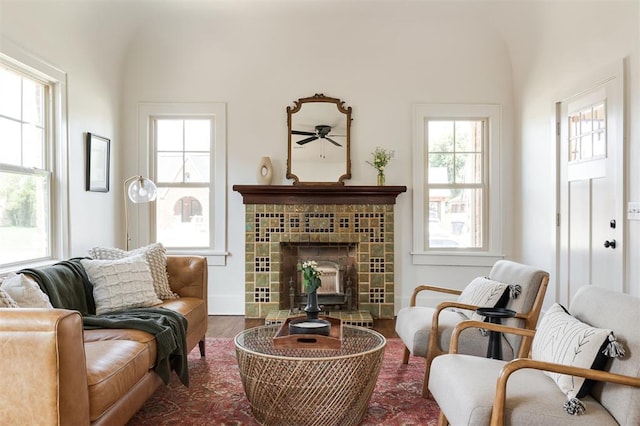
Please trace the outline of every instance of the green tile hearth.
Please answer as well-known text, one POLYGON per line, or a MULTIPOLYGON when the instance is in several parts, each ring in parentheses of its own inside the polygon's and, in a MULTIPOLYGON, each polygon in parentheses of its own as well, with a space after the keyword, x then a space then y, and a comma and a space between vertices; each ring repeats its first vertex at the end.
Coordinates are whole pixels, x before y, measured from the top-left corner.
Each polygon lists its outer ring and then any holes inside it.
MULTIPOLYGON (((327 316, 339 319, 345 324, 370 328, 373 328, 374 321, 370 312, 366 311, 331 311, 327 316)), ((282 324, 289 317, 295 318, 306 316, 303 314, 293 314, 288 310, 276 310, 268 313, 265 319, 265 325, 276 324, 282 324)))

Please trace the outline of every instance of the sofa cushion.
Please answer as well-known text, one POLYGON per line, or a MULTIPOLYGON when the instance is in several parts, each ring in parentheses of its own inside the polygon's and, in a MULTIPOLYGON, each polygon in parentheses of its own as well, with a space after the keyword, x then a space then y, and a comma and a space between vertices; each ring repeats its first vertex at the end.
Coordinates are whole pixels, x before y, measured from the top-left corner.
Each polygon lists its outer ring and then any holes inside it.
POLYGON ((88 276, 94 287, 93 291, 96 307, 96 314, 100 315, 108 312, 130 308, 154 306, 162 302, 157 297, 153 287, 153 280, 148 266, 143 255, 140 255, 116 260, 93 260, 83 259, 81 262, 86 271, 88 276))
POLYGON ((150 363, 148 368, 154 368, 157 357, 157 343, 154 335, 145 331, 132 329, 116 329, 100 328, 96 329, 84 329, 84 343, 92 342, 107 341, 128 340, 142 344, 146 346, 149 352, 150 363))
POLYGON ((154 285, 154 289, 158 297, 163 300, 176 298, 179 296, 171 290, 168 279, 166 250, 161 243, 154 243, 147 246, 129 251, 122 250, 117 248, 109 248, 95 247, 89 250, 90 256, 95 259, 106 260, 115 260, 138 255, 144 255, 152 274, 154 285))
MULTIPOLYGON (((612 330, 592 327, 571 316, 560 304, 554 303, 540 321, 532 345, 532 359, 584 368, 603 369, 607 361, 607 357, 603 352, 609 341, 612 330)), ((573 376, 551 372, 545 372, 558 386, 568 398, 580 398, 588 393, 591 382, 581 377, 573 376)))
POLYGON ((90 417, 92 421, 98 418, 123 397, 123 392, 129 390, 149 372, 149 367, 153 362, 146 344, 128 340, 101 340, 92 342, 85 342, 85 348, 90 406, 90 417))
MULTIPOLYGON (((188 347, 192 347, 202 336, 207 323, 207 314, 204 301, 202 299, 190 297, 182 298, 164 301, 159 307, 163 307, 180 313, 186 318, 188 323, 187 332, 188 347)), ((157 347, 155 337, 151 334, 140 330, 128 329, 86 329, 84 332, 84 342, 91 342, 117 340, 129 340, 146 345, 149 351, 151 363, 148 368, 152 368, 155 364, 157 347)))
POLYGON ((163 301, 160 307, 166 308, 182 314, 187 319, 189 327, 197 323, 207 321, 207 313, 204 308, 204 302, 202 299, 190 297, 185 297, 183 298, 163 301))
POLYGON ((1 287, 20 308, 53 308, 48 297, 40 288, 38 284, 32 279, 23 274, 17 274, 12 272, 6 276, 1 285, 1 287))

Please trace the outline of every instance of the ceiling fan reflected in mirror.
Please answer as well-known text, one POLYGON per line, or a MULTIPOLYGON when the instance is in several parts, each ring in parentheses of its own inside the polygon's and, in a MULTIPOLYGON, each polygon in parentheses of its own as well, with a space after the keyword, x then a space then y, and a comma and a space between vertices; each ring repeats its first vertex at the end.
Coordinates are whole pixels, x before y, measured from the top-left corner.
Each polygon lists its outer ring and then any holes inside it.
POLYGON ((313 96, 299 99, 293 102, 293 106, 287 106, 287 126, 288 152, 286 178, 294 180, 293 185, 344 185, 344 181, 351 178, 350 143, 351 116, 352 108, 345 106, 345 102, 337 98, 327 97, 322 94, 316 94, 313 96))
MULTIPOLYGON (((342 145, 329 137, 328 136, 332 129, 332 127, 328 125, 315 125, 315 132, 303 131, 295 130, 291 130, 291 134, 306 136, 310 136, 309 137, 296 142, 299 145, 304 145, 315 140, 324 139, 339 147, 342 147, 342 145)), ((339 136, 338 134, 334 136, 339 136)))

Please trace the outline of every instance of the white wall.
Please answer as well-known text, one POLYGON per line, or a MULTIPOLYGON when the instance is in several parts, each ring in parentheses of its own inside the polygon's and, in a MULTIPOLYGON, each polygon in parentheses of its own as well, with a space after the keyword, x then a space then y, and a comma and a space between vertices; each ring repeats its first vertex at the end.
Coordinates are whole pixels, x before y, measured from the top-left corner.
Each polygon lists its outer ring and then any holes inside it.
MULTIPOLYGON (((638 55, 639 51, 639 1, 615 2, 528 2, 501 9, 497 15, 504 38, 508 43, 513 69, 516 104, 517 139, 521 140, 516 157, 522 198, 518 211, 517 254, 524 262, 539 265, 552 273, 546 303, 557 298, 555 220, 556 207, 555 142, 553 134, 554 103, 569 90, 603 68, 622 62, 625 58, 627 78, 626 100, 628 130, 627 139, 628 200, 640 201, 640 175, 638 170, 640 126, 638 121, 639 81, 638 55)), ((640 221, 627 221, 628 228, 627 243, 627 289, 633 294, 640 295, 640 271, 637 260, 640 256, 640 221)))
MULTIPOLYGON (((82 255, 93 245, 123 245, 120 180, 139 171, 137 153, 137 103, 218 101, 227 103, 228 155, 228 266, 210 268, 210 313, 242 314, 244 301, 244 209, 240 195, 230 190, 233 184, 256 184, 256 168, 261 156, 271 156, 275 169, 274 184, 290 184, 284 179, 287 151, 286 108, 296 99, 319 93, 343 99, 353 109, 351 185, 375 184, 375 170, 365 163, 376 146, 396 149, 398 158, 387 167, 387 185, 408 185, 408 192, 399 196, 396 211, 397 306, 406 305, 414 285, 427 282, 463 287, 472 277, 487 273, 486 268, 414 267, 409 254, 412 245, 411 172, 412 105, 416 103, 498 103, 503 105, 503 153, 506 187, 505 255, 552 271, 553 225, 551 215, 555 182, 547 172, 539 174, 539 167, 553 167, 552 142, 547 131, 551 94, 561 86, 555 80, 569 80, 575 70, 556 57, 571 54, 560 47, 576 33, 587 35, 585 48, 598 48, 607 60, 637 52, 637 1, 604 6, 596 2, 569 2, 586 8, 590 25, 583 28, 570 19, 560 20, 553 2, 316 1, 175 1, 83 2, 73 1, 17 2, 0 0, 0 33, 68 72, 69 78, 72 255, 82 255), (89 130, 115 140, 111 193, 84 193, 82 134, 89 130), (597 39, 596 24, 604 23, 603 38, 597 39), (569 24, 570 32, 563 33, 563 24, 569 24)), ((640 195, 637 172, 632 172, 634 198, 640 195)), ((640 156, 637 146, 630 151, 635 162, 640 156)), ((561 16, 569 16, 570 7, 565 5, 561 16)), ((638 237, 631 253, 638 256, 638 237)), ((637 67, 631 83, 637 89, 637 67)), ((630 271, 637 283, 639 270, 630 271)))
MULTIPOLYGON (((417 102, 499 103, 505 106, 504 128, 505 158, 511 158, 511 76, 506 47, 493 30, 466 13, 459 17, 458 8, 441 5, 406 3, 399 9, 389 3, 376 3, 376 7, 357 2, 329 3, 254 2, 249 8, 246 3, 230 3, 208 8, 171 5, 165 12, 155 8, 130 45, 125 62, 124 110, 125 138, 133 140, 135 128, 135 109, 138 102, 187 101, 227 101, 228 135, 228 235, 230 256, 226 267, 210 268, 211 308, 213 312, 242 313, 244 303, 244 208, 240 195, 230 190, 233 184, 256 184, 256 168, 261 156, 271 156, 276 171, 273 184, 291 184, 284 179, 287 153, 286 107, 299 98, 319 93, 340 98, 353 108, 352 143, 352 178, 347 185, 375 184, 375 170, 365 163, 376 146, 396 149, 398 158, 387 167, 387 185, 411 185, 412 105, 417 102)), ((412 240, 410 191, 398 197, 397 211, 397 299, 405 304, 417 282, 442 281, 461 286, 471 277, 487 271, 474 267, 453 272, 448 268, 413 267, 410 255, 412 240)))

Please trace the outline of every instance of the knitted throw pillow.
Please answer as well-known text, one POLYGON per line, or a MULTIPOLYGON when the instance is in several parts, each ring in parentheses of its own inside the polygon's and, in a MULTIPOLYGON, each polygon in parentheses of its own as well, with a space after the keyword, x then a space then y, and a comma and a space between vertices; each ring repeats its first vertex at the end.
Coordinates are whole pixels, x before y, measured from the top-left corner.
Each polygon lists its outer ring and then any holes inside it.
POLYGON ((179 296, 172 291, 169 284, 167 271, 166 269, 167 261, 165 247, 160 243, 152 243, 150 245, 129 251, 122 250, 117 248, 107 248, 95 247, 89 250, 89 254, 93 259, 104 260, 115 260, 143 254, 150 268, 153 279, 154 289, 158 297, 163 300, 179 298, 179 296))
POLYGON ((83 259, 81 262, 87 273, 89 279, 94 286, 93 293, 96 306, 96 314, 103 314, 108 312, 137 307, 148 307, 163 303, 158 298, 154 290, 153 281, 150 270, 143 255, 139 255, 116 260, 95 260, 83 259))
POLYGON ((18 308, 19 306, 10 296, 9 294, 0 288, 0 308, 18 308))

